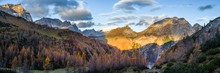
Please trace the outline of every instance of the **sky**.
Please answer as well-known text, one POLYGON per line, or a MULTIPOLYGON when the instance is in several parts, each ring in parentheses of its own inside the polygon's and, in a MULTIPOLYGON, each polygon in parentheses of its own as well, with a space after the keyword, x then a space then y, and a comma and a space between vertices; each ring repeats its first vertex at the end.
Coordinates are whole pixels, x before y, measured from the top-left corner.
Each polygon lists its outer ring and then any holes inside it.
POLYGON ((0 0, 0 5, 8 3, 13 4, 21 4, 26 10, 30 12, 34 20, 37 20, 43 17, 53 18, 57 18, 63 20, 61 21, 67 20, 72 22, 72 23, 77 25, 81 30, 90 29, 100 30, 107 31, 114 28, 122 27, 128 25, 134 30, 138 32, 142 31, 155 22, 156 22, 165 18, 170 17, 174 17, 185 18, 192 26, 196 23, 203 25, 207 23, 215 18, 220 16, 219 11, 220 13, 220 1, 218 0, 0 0))

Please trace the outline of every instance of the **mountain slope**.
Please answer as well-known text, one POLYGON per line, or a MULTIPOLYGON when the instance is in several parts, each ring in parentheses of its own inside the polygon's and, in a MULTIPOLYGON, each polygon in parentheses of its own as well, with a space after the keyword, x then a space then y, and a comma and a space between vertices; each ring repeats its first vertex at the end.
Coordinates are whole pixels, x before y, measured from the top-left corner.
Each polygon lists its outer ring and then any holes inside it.
POLYGON ((5 14, 7 13, 1 12, 0 22, 1 20, 1 22, 15 25, 20 28, 23 29, 35 31, 43 35, 45 35, 56 38, 56 39, 71 40, 75 41, 77 45, 76 45, 77 47, 82 49, 87 47, 88 48, 104 49, 107 49, 101 46, 97 46, 100 45, 104 45, 108 46, 106 44, 102 44, 94 40, 84 36, 81 34, 77 32, 73 32, 69 30, 58 30, 51 28, 43 26, 40 26, 30 22, 28 22, 24 20, 22 20, 22 18, 19 19, 15 17, 5 14), (91 43, 91 45, 88 45, 87 43, 91 43), (94 45, 97 45, 95 48, 94 45), (88 42, 86 43, 84 42, 88 42), (80 43, 77 43, 78 42, 80 43), (94 46, 91 46, 92 45, 94 46))
POLYGON ((184 37, 192 35, 195 31, 194 30, 190 24, 183 18, 180 18, 174 17, 172 18, 166 18, 153 24, 150 26, 145 30, 139 33, 137 38, 136 39, 137 43, 143 43, 140 45, 144 45, 150 43, 155 43, 159 45, 162 45, 167 42, 172 41, 177 41, 183 39, 184 37), (148 41, 143 41, 143 40, 147 40, 148 41))
POLYGON ((88 61, 89 58, 95 54, 100 54, 111 53, 117 50, 113 47, 106 44, 101 43, 97 41, 84 36, 78 32, 74 32, 70 30, 59 30, 35 24, 36 23, 29 22, 19 17, 15 17, 4 12, 0 11, 0 41, 1 39, 0 46, 0 62, 1 67, 7 67, 9 68, 15 66, 29 66, 24 68, 39 69, 52 69, 56 68, 65 67, 68 65, 75 66, 80 67, 78 66, 83 66, 86 61, 88 61), (48 62, 49 60, 49 64, 44 64, 48 62), (18 60, 18 62, 15 61, 18 60))
POLYGON ((191 25, 183 18, 180 18, 174 17, 172 18, 166 18, 153 24, 150 26, 145 30, 141 32, 137 33, 135 32, 127 26, 122 28, 113 29, 113 30, 106 34, 106 37, 108 41, 108 44, 115 46, 122 50, 127 50, 131 49, 140 48, 141 46, 145 46, 145 45, 154 43, 160 46, 170 41, 178 41, 184 38, 184 37, 192 35, 195 31, 191 25))
POLYGON ((201 68, 205 68, 202 70, 206 70, 202 72, 207 72, 211 73, 212 72, 216 69, 220 67, 220 65, 218 64, 217 64, 220 60, 219 52, 218 48, 220 44, 219 36, 220 28, 220 17, 217 18, 211 21, 204 27, 199 31, 191 36, 184 39, 177 43, 177 44, 167 51, 161 54, 161 58, 157 60, 157 65, 166 65, 168 61, 170 64, 171 62, 174 64, 171 68, 177 64, 178 62, 178 65, 185 65, 186 68, 188 65, 193 63, 196 68, 200 68, 199 69, 195 71, 199 71, 201 68), (214 50, 216 51, 213 51, 214 50))
POLYGON ((106 34, 106 38, 108 43, 109 44, 113 46, 115 46, 121 50, 128 50, 132 48, 134 43, 133 44, 133 40, 137 35, 137 33, 132 30, 129 26, 124 26, 126 27, 118 28, 114 29, 109 32, 106 34))

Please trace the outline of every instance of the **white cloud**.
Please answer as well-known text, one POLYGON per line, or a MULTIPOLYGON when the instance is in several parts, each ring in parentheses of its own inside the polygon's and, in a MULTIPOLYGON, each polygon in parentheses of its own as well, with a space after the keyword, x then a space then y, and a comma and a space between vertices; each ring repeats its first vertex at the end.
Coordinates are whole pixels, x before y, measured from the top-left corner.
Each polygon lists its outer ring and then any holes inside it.
POLYGON ((115 21, 109 21, 105 24, 110 25, 116 25, 127 22, 124 20, 117 20, 115 21))
POLYGON ((135 22, 133 21, 129 21, 125 24, 128 25, 135 25, 135 22))
POLYGON ((115 16, 107 18, 107 19, 111 21, 111 20, 114 21, 119 21, 128 20, 132 20, 137 18, 137 16, 133 15, 122 15, 120 16, 115 16))
POLYGON ((143 7, 152 5, 158 3, 154 0, 120 0, 119 2, 115 3, 113 8, 118 11, 120 11, 130 13, 135 11, 143 7))
POLYGON ((125 14, 127 15, 122 15, 118 16, 108 17, 107 20, 108 20, 107 25, 116 25, 123 24, 121 25, 127 24, 131 25, 130 21, 131 23, 132 21, 132 24, 136 22, 136 21, 140 21, 135 24, 136 25, 148 25, 153 24, 153 23, 163 19, 167 17, 167 16, 163 14, 161 15, 154 15, 156 16, 150 15, 141 14, 137 15, 131 14, 125 14))
POLYGON ((29 5, 31 6, 27 7, 27 10, 31 12, 31 16, 32 14, 33 16, 38 18, 45 17, 47 16, 49 12, 49 8, 47 7, 41 7, 41 5, 37 4, 32 4, 34 5, 29 5))
POLYGON ((54 15, 58 14, 63 20, 90 20, 92 19, 92 15, 90 11, 87 9, 82 1, 70 0, 22 0, 22 3, 32 15, 33 17, 40 18, 48 16, 52 14, 54 15), (52 13, 49 12, 51 11, 52 13))
POLYGON ((80 20, 76 21, 71 21, 71 24, 77 24, 75 25, 79 28, 88 28, 93 26, 94 24, 95 26, 95 23, 89 20, 80 20))
POLYGON ((92 22, 81 22, 75 25, 80 28, 87 28, 92 26, 96 24, 92 22))
POLYGON ((155 7, 152 7, 154 8, 150 9, 151 12, 156 11, 161 9, 161 7, 159 6, 155 7))
POLYGON ((57 7, 57 11, 59 15, 60 15, 62 19, 67 20, 73 20, 71 21, 80 20, 91 20, 92 19, 92 15, 90 11, 84 6, 83 2, 81 2, 78 4, 80 5, 75 8, 73 7, 57 7))
POLYGON ((152 16, 150 15, 140 15, 139 17, 140 21, 135 25, 150 25, 165 18, 167 17, 167 16, 163 14, 161 15, 152 16))
POLYGON ((196 19, 196 21, 207 21, 211 20, 205 17, 201 18, 196 19))
POLYGON ((119 27, 117 26, 112 26, 108 27, 105 27, 101 29, 103 32, 107 32, 113 30, 111 29, 115 29, 119 27))

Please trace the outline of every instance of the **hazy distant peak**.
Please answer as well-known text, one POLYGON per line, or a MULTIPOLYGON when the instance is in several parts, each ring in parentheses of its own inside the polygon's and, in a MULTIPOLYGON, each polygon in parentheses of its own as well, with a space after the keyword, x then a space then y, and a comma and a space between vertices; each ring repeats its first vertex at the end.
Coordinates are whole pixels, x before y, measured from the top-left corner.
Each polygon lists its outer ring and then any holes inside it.
POLYGON ((196 32, 202 29, 203 25, 202 27, 201 25, 197 23, 193 25, 193 28, 196 32))
POLYGON ((42 25, 46 25, 50 27, 61 29, 69 29, 73 31, 80 32, 80 31, 76 25, 74 24, 72 24, 68 21, 66 21, 62 22, 61 20, 52 18, 46 18, 44 17, 40 19, 35 21, 35 23, 42 25))

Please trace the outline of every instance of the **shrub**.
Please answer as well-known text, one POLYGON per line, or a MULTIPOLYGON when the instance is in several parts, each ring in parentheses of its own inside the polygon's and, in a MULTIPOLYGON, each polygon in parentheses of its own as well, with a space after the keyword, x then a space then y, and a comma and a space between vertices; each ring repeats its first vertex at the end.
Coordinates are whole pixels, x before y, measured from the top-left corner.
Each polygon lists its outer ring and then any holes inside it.
POLYGON ((203 53, 199 55, 196 61, 198 63, 204 62, 206 59, 206 54, 203 53))
POLYGON ((220 63, 218 62, 220 62, 220 58, 215 58, 209 62, 204 66, 206 70, 208 70, 210 73, 214 71, 215 69, 220 67, 220 63))
POLYGON ((17 73, 15 71, 7 70, 0 70, 0 73, 17 73))
POLYGON ((8 24, 0 22, 0 27, 11 27, 10 24, 8 24))
POLYGON ((166 66, 170 67, 174 64, 170 62, 166 64, 168 65, 166 66))
POLYGON ((166 67, 163 72, 166 73, 208 73, 208 71, 204 69, 203 68, 203 67, 198 66, 200 65, 194 64, 187 64, 185 65, 181 64, 179 65, 170 67, 166 67))
POLYGON ((215 48, 217 49, 211 49, 206 52, 207 55, 215 55, 219 53, 220 53, 220 48, 215 48))

